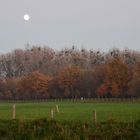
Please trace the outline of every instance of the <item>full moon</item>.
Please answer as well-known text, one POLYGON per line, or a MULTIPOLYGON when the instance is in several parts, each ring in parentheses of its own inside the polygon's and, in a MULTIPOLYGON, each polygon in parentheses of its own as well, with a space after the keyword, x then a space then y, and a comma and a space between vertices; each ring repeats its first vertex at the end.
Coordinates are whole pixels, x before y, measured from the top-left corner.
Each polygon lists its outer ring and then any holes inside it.
POLYGON ((24 15, 24 20, 27 21, 30 19, 30 16, 27 14, 24 15))

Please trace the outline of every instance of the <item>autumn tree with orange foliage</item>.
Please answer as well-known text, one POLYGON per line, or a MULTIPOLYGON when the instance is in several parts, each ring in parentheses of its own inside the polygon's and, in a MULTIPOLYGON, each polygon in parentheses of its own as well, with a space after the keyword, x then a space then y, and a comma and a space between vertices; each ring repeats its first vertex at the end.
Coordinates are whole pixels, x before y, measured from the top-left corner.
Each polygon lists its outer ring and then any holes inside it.
POLYGON ((19 77, 14 77, 10 78, 7 78, 5 82, 6 86, 6 89, 4 93, 7 100, 8 99, 12 99, 17 100, 18 98, 17 85, 20 79, 19 77))
POLYGON ((35 72, 34 72, 26 76, 22 77, 18 83, 18 90, 21 98, 35 99, 42 98, 48 98, 50 96, 48 92, 49 87, 51 83, 52 78, 49 76, 45 76, 45 75, 40 73, 37 71, 35 72))
POLYGON ((140 63, 139 63, 134 67, 133 72, 132 78, 128 85, 128 95, 131 97, 140 97, 140 63))
POLYGON ((65 95, 69 96, 69 92, 70 92, 70 96, 71 98, 75 98, 76 96, 76 94, 74 94, 77 88, 78 82, 80 81, 81 73, 81 69, 77 66, 72 66, 67 68, 66 68, 59 73, 59 83, 60 87, 64 89, 64 91, 65 95))
POLYGON ((128 83, 131 79, 131 72, 127 65, 118 57, 115 58, 109 62, 106 66, 106 77, 104 83, 107 87, 108 85, 109 92, 111 96, 116 97, 126 97, 128 87, 128 83))

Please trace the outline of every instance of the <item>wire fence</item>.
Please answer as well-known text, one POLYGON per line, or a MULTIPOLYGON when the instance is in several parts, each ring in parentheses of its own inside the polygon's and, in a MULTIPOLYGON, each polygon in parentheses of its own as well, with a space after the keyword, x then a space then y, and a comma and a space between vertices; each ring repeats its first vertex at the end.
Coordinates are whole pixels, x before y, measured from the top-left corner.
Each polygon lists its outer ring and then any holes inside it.
POLYGON ((87 99, 82 98, 80 99, 48 99, 28 100, 1 100, 0 103, 0 119, 28 119, 45 118, 63 120, 70 120, 95 121, 93 122, 107 120, 113 118, 120 120, 127 121, 132 121, 140 119, 140 109, 139 105, 140 101, 140 98, 123 98, 125 99, 119 98, 85 98, 87 99))
POLYGON ((52 99, 24 99, 26 100, 22 99, 22 100, 17 99, 13 100, 14 99, 6 100, 8 99, 4 100, 5 99, 1 100, 0 99, 0 103, 5 103, 3 102, 7 103, 5 102, 9 103, 7 102, 12 103, 19 103, 17 102, 21 103, 19 102, 23 103, 26 102, 24 103, 28 102, 26 103, 30 102, 33 103, 33 102, 37 103, 35 102, 140 102, 140 98, 85 98, 81 97, 83 98, 70 99, 72 98, 66 99, 62 98, 52 99))

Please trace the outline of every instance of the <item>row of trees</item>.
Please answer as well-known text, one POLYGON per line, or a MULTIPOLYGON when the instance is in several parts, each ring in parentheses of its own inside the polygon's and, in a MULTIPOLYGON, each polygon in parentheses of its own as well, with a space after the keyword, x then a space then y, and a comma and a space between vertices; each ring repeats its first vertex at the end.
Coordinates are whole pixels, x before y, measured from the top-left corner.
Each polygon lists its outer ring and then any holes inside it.
POLYGON ((40 47, 33 47, 23 50, 18 49, 10 53, 0 55, 0 99, 21 99, 62 98, 78 98, 83 97, 87 98, 100 97, 117 97, 121 98, 134 97, 140 97, 140 53, 131 50, 127 50, 121 51, 117 49, 113 49, 106 53, 98 51, 89 50, 83 49, 79 50, 73 45, 72 48, 56 51, 47 47, 42 48, 40 47))

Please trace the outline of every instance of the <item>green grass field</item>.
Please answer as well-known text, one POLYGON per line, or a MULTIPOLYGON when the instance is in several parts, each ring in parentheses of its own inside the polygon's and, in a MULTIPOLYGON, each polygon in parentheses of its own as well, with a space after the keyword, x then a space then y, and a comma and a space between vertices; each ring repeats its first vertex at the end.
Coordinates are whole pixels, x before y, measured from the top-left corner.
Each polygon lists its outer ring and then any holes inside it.
MULTIPOLYGON (((140 119, 140 103, 133 102, 135 103, 127 102, 118 102, 120 103, 114 102, 95 102, 91 103, 77 102, 64 101, 60 102, 50 102, 30 103, 16 103, 16 118, 19 119, 27 119, 50 118, 50 109, 55 107, 57 104, 59 107, 59 109, 60 113, 54 113, 54 119, 58 120, 59 121, 72 121, 70 120, 77 121, 92 121, 92 114, 93 110, 96 110, 97 112, 97 121, 103 121, 111 119, 115 119, 119 121, 132 121, 140 119)), ((12 117, 12 103, 0 103, 0 119, 11 119, 12 117)))

